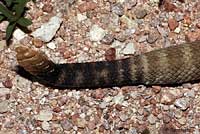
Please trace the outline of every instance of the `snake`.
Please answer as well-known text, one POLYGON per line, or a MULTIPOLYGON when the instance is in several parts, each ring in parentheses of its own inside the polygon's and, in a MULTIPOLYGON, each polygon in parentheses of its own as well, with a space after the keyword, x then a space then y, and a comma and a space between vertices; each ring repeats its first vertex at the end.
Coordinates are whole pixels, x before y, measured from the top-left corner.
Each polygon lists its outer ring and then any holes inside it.
POLYGON ((40 83, 51 87, 58 88, 94 88, 113 87, 117 87, 137 85, 145 85, 149 86, 154 85, 168 85, 181 84, 191 82, 200 81, 200 41, 195 41, 193 42, 188 42, 163 48, 158 49, 148 52, 136 55, 123 59, 108 61, 87 62, 81 63, 67 63, 61 64, 55 63, 47 57, 44 53, 25 46, 18 46, 15 50, 18 63, 18 67, 20 68, 18 72, 24 72, 20 74, 27 74, 27 76, 31 76, 36 81, 40 83))

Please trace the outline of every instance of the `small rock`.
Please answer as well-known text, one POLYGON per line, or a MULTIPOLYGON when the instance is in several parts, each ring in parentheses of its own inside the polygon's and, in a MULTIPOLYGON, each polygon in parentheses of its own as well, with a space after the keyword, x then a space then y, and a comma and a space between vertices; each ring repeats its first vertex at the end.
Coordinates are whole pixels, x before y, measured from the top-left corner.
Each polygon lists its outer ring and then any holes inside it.
POLYGON ((107 107, 108 103, 103 101, 103 103, 102 101, 99 105, 100 108, 105 109, 107 107))
POLYGON ((196 27, 200 29, 200 23, 198 23, 197 22, 196 27))
POLYGON ((47 47, 53 50, 56 49, 56 44, 53 42, 51 42, 47 44, 47 47))
POLYGON ((8 88, 1 87, 0 90, 0 97, 4 96, 8 94, 10 94, 10 89, 8 88))
POLYGON ((45 130, 49 130, 50 129, 50 125, 47 121, 43 121, 42 124, 42 129, 45 130))
POLYGON ((122 51, 122 53, 126 55, 133 54, 134 54, 136 50, 135 51, 135 47, 133 43, 128 43, 122 51))
POLYGON ((99 41, 103 39, 103 38, 106 34, 105 30, 100 27, 97 25, 93 25, 91 29, 90 28, 89 37, 91 41, 99 41))
POLYGON ((120 16, 124 15, 124 8, 121 3, 117 3, 113 5, 111 9, 112 12, 120 16))
POLYGON ((104 95, 105 97, 105 93, 102 89, 98 89, 96 90, 92 93, 92 97, 96 99, 103 99, 104 95))
POLYGON ((158 32, 162 35, 160 36, 167 37, 168 36, 168 32, 165 31, 164 28, 163 28, 159 26, 157 26, 158 32))
POLYGON ((18 90, 25 92, 29 92, 33 89, 31 89, 31 83, 32 85, 31 81, 28 80, 22 77, 18 76, 16 76, 13 83, 18 90))
POLYGON ((22 30, 18 29, 16 29, 13 33, 13 37, 19 41, 26 37, 27 36, 22 30))
POLYGON ((4 80, 2 84, 7 88, 12 88, 13 84, 11 79, 9 78, 8 77, 5 81, 4 80))
POLYGON ((148 117, 148 120, 151 125, 152 123, 152 125, 156 123, 157 119, 157 117, 156 117, 152 114, 151 113, 148 117))
POLYGON ((183 117, 177 120, 181 125, 185 125, 187 121, 185 117, 183 117))
POLYGON ((127 24, 125 25, 129 28, 136 28, 137 27, 137 23, 133 20, 129 18, 125 15, 124 14, 121 18, 120 16, 120 21, 125 24, 127 24))
POLYGON ((174 18, 170 18, 168 21, 168 25, 170 30, 173 31, 179 26, 179 24, 174 18))
POLYGON ((141 9, 137 9, 135 12, 136 17, 138 18, 136 19, 141 19, 145 17, 147 14, 147 10, 142 8, 141 9))
POLYGON ((163 122, 165 123, 169 123, 171 120, 170 116, 166 114, 163 116, 163 122))
POLYGON ((49 13, 51 13, 53 9, 53 6, 49 3, 45 4, 44 5, 42 8, 43 11, 49 13))
POLYGON ((45 121, 50 121, 53 117, 52 111, 46 110, 41 110, 39 114, 40 115, 36 115, 36 120, 45 121))
POLYGON ((8 111, 9 111, 9 102, 5 100, 3 101, 1 101, 0 104, 0 113, 4 113, 8 111))
POLYGON ((190 101, 189 98, 185 98, 187 97, 183 98, 180 98, 175 101, 174 105, 182 110, 186 110, 189 106, 190 105, 190 101))
POLYGON ((77 118, 76 123, 77 127, 80 128, 85 128, 87 123, 85 119, 79 118, 77 118))
POLYGON ((166 104, 166 105, 171 104, 175 101, 176 97, 171 93, 167 92, 163 92, 165 93, 162 93, 161 97, 161 101, 160 99, 161 103, 166 104))
POLYGON ((183 22, 185 26, 187 26, 191 25, 192 21, 190 16, 189 15, 185 15, 183 19, 185 20, 183 22))
POLYGON ((77 19, 79 22, 83 21, 87 19, 87 16, 82 14, 77 14, 77 19))
POLYGON ((137 5, 137 0, 125 0, 125 6, 128 10, 133 9, 131 8, 137 5))
POLYGON ((79 5, 78 8, 81 13, 86 12, 92 10, 93 10, 97 7, 97 3, 96 3, 92 1, 88 1, 90 2, 85 2, 79 5))
POLYGON ((108 49, 105 53, 105 58, 107 61, 111 61, 116 59, 116 49, 115 48, 112 48, 108 49))
POLYGON ((192 42, 195 41, 200 40, 200 29, 197 30, 192 32, 188 32, 185 36, 185 37, 188 42, 192 42))
POLYGON ((114 38, 115 37, 111 34, 106 34, 101 41, 103 43, 109 45, 113 42, 114 38))
POLYGON ((180 27, 178 27, 173 31, 178 34, 178 32, 179 34, 181 30, 180 27))
POLYGON ((185 98, 186 97, 189 97, 194 98, 195 96, 195 91, 193 90, 189 90, 188 92, 184 93, 185 98))
POLYGON ((150 33, 147 38, 147 42, 151 44, 153 44, 155 41, 156 43, 156 41, 158 38, 158 34, 156 33, 150 33))
POLYGON ((40 28, 35 30, 32 34, 33 37, 34 35, 34 37, 39 39, 45 42, 48 42, 54 37, 62 22, 62 19, 60 18, 61 17, 55 16, 53 17, 49 20, 50 21, 46 23, 41 26, 40 28))
POLYGON ((124 122, 127 121, 128 117, 126 114, 120 114, 119 119, 120 117, 120 120, 124 122))
POLYGON ((113 100, 112 101, 116 104, 122 104, 124 100, 124 95, 120 94, 116 95, 118 96, 113 97, 113 100))
POLYGON ((73 128, 73 124, 68 120, 63 120, 62 122, 61 120, 61 125, 64 130, 68 131, 72 129, 73 128))
POLYGON ((7 27, 9 24, 9 22, 7 21, 1 21, 0 26, 0 31, 5 32, 7 28, 7 27))
POLYGON ((5 49, 7 45, 6 44, 6 40, 0 40, 0 51, 1 51, 5 49))
POLYGON ((146 35, 144 35, 142 36, 138 39, 139 44, 140 43, 145 42, 147 40, 148 36, 146 35))
POLYGON ((178 109, 174 111, 174 116, 178 119, 180 119, 182 117, 183 113, 180 109, 178 109))
POLYGON ((152 88, 153 92, 158 93, 161 91, 161 86, 152 86, 152 88))

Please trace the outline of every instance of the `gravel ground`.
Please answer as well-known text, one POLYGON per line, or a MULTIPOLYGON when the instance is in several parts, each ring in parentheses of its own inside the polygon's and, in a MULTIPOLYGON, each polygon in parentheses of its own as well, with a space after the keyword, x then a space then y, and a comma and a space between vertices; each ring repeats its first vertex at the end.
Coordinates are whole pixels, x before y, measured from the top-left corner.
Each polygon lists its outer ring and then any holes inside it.
POLYGON ((77 1, 73 0, 36 0, 36 4, 28 3, 29 10, 25 16, 33 20, 33 24, 29 27, 35 34, 28 35, 19 30, 15 31, 11 45, 7 48, 4 39, 7 22, 0 23, 0 119, 0 134, 61 134, 65 133, 80 134, 140 134, 191 134, 189 133, 199 134, 200 120, 200 83, 191 84, 187 83, 176 87, 162 87, 158 86, 146 87, 142 85, 122 87, 122 88, 117 87, 91 90, 87 89, 80 90, 72 89, 61 90, 49 88, 21 77, 14 72, 14 66, 18 64, 16 63, 14 48, 19 44, 43 51, 56 63, 66 63, 120 59, 136 54, 142 53, 156 49, 179 44, 186 41, 192 41, 200 39, 200 0, 167 0, 158 8, 159 0, 82 0, 77 1), (48 29, 48 35, 42 35, 41 32, 35 32, 42 27, 48 29))

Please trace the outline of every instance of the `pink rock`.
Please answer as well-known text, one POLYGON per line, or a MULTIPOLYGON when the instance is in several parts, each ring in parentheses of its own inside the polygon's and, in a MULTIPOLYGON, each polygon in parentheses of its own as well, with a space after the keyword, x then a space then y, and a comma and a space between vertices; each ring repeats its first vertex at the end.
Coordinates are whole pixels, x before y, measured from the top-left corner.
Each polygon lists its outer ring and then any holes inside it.
POLYGON ((85 2, 81 4, 80 4, 78 8, 81 13, 88 11, 93 10, 97 7, 97 3, 91 1, 89 2, 85 2))

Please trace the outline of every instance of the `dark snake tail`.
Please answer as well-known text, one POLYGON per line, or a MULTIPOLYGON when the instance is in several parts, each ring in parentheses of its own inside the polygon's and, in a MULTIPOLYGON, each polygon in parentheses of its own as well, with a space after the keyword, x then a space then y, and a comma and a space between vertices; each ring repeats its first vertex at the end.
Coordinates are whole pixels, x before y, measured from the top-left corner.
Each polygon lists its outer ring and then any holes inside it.
POLYGON ((17 55, 17 59, 20 67, 29 73, 34 77, 37 78, 38 82, 44 83, 50 86, 58 88, 91 88, 108 87, 130 85, 144 84, 145 85, 164 85, 179 84, 193 81, 200 80, 200 40, 195 42, 182 44, 145 53, 141 55, 138 55, 125 59, 110 61, 90 62, 84 63, 60 64, 56 64, 47 58, 47 56, 40 52, 38 52, 29 48, 20 46, 16 48, 17 55))

